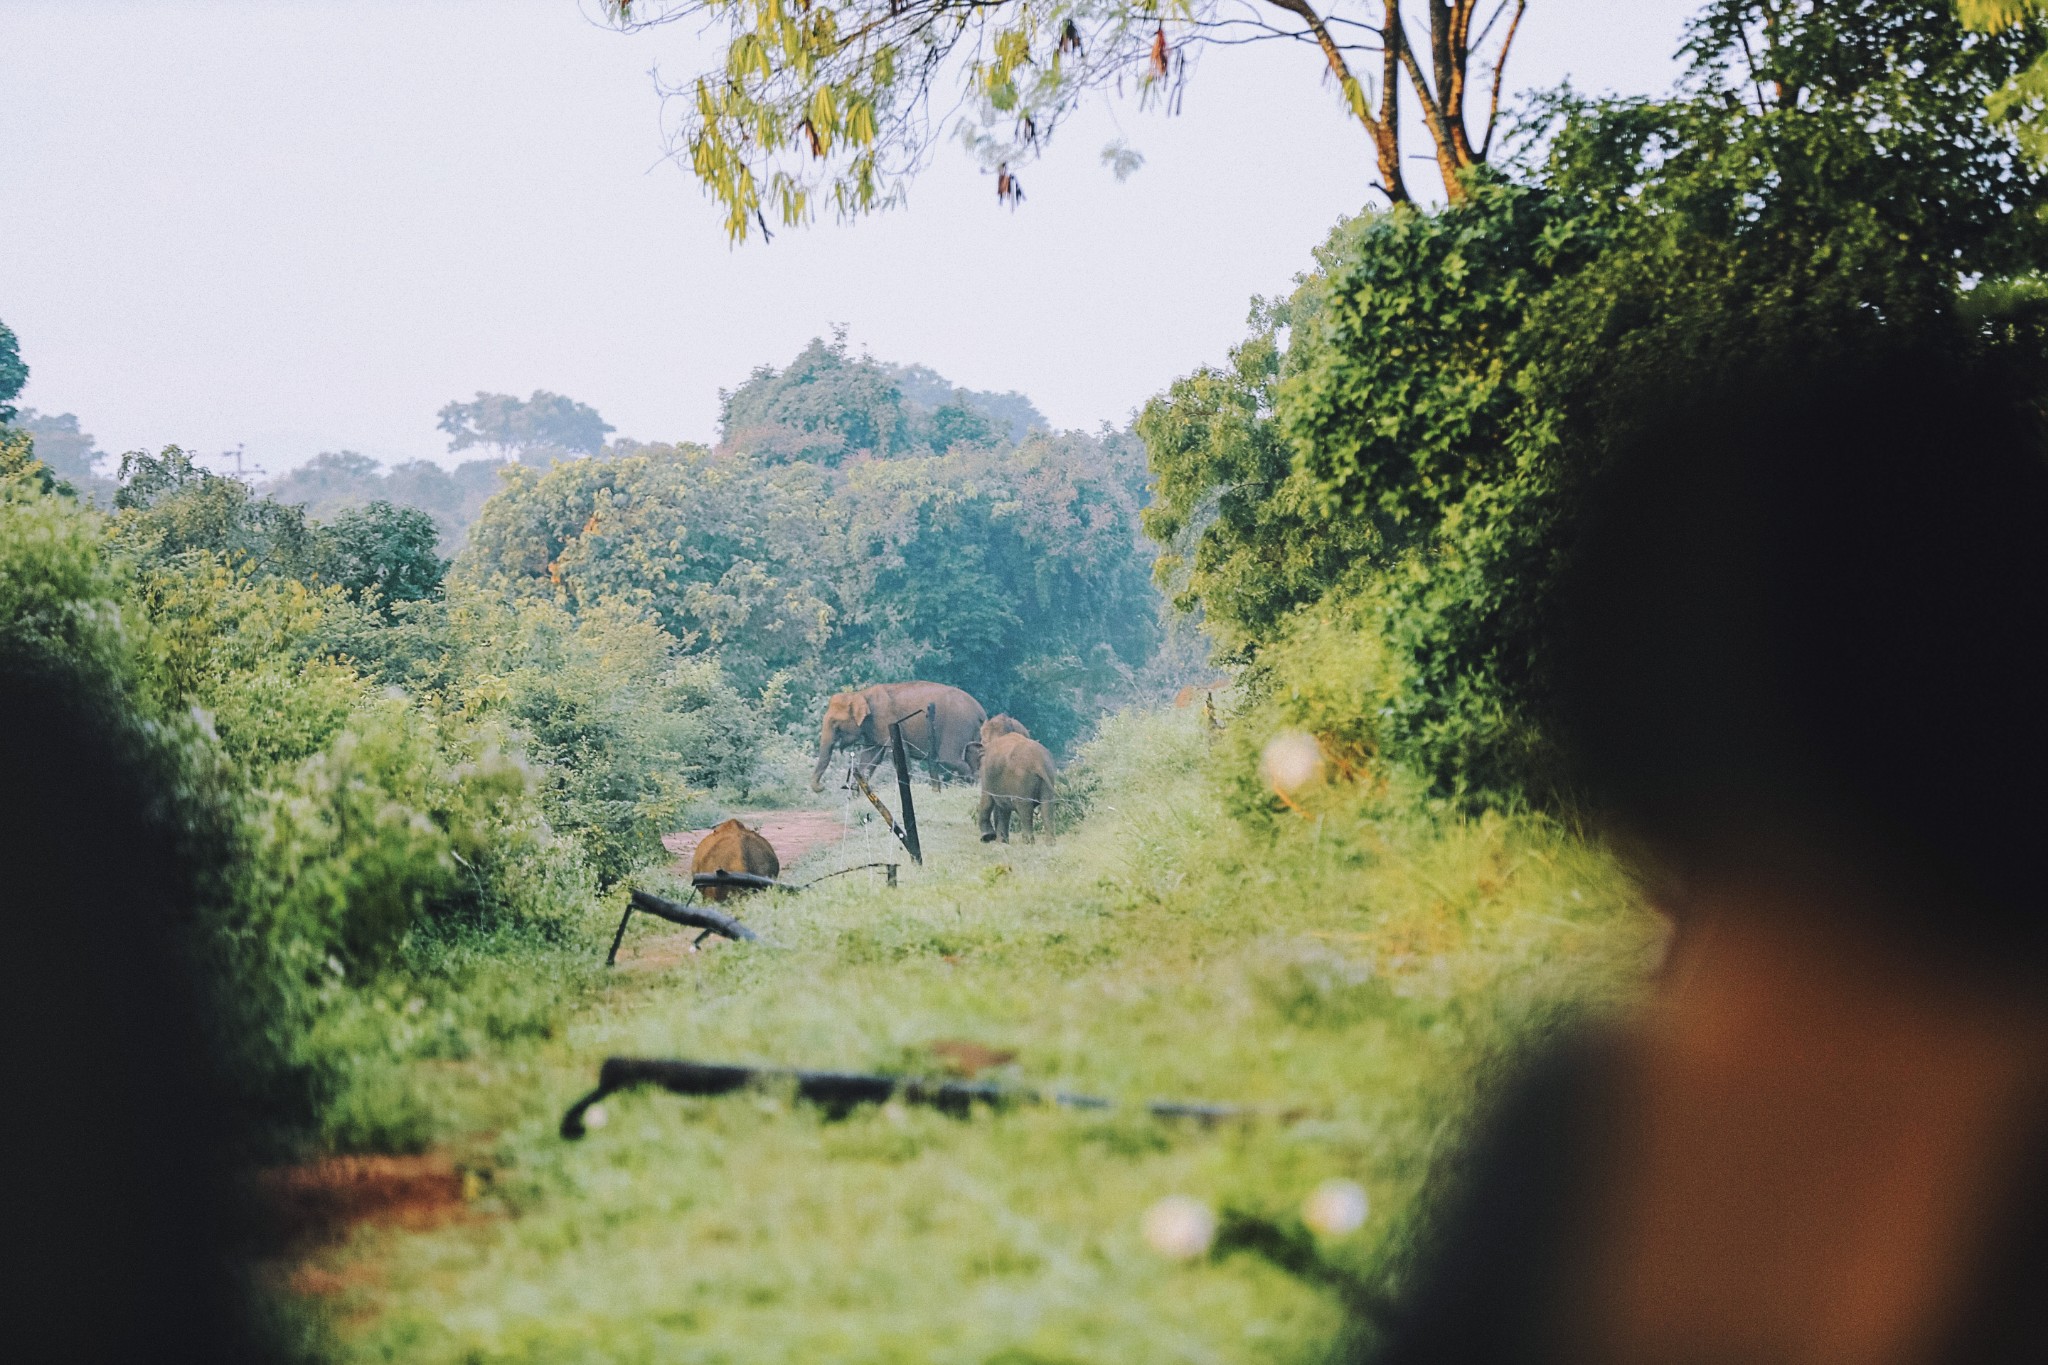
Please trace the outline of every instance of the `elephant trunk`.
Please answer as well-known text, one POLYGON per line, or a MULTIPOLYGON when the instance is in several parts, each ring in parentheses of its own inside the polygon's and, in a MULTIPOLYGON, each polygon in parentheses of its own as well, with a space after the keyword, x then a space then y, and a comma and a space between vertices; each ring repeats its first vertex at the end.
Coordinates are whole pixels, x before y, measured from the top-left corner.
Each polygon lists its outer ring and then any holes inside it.
POLYGON ((811 782, 811 789, 814 793, 823 791, 823 778, 836 747, 836 734, 828 724, 821 736, 817 760, 811 782))

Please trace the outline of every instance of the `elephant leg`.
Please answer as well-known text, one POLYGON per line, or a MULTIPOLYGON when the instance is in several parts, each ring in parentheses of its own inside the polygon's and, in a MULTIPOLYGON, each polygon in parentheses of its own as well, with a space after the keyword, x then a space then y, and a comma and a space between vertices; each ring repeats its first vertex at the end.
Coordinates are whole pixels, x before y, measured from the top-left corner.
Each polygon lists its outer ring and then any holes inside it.
POLYGON ((977 811, 977 818, 982 843, 996 840, 995 819, 996 800, 984 792, 980 799, 977 811))
POLYGON ((887 747, 878 745, 865 748, 857 754, 853 769, 861 782, 870 782, 874 772, 888 752, 887 747))
POLYGON ((995 818, 999 838, 1006 846, 1010 841, 1010 829, 1012 817, 1010 802, 1006 799, 997 800, 995 818))
POLYGON ((1035 834, 1034 821, 1037 803, 1029 798, 1020 798, 1017 804, 1017 814, 1022 826, 1023 841, 1027 844, 1036 844, 1035 834))

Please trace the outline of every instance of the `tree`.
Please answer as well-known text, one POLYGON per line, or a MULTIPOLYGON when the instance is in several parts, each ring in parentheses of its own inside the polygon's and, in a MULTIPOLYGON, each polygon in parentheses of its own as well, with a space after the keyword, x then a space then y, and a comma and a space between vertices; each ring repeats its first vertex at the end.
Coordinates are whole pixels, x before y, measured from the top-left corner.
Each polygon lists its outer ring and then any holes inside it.
POLYGON ((302 505, 312 517, 326 518, 348 508, 362 506, 381 496, 385 477, 381 463, 354 451, 320 452, 310 460, 266 485, 265 492, 278 501, 302 505))
POLYGON ((1001 393, 970 390, 956 386, 924 365, 886 365, 882 368, 896 384, 904 399, 913 406, 935 411, 949 405, 968 408, 983 415, 1005 432, 1012 443, 1022 443, 1033 431, 1050 431, 1050 423, 1025 394, 1013 390, 1001 393))
POLYGON ((323 529, 322 578, 345 588, 351 595, 382 610, 388 617, 395 603, 424 600, 438 594, 447 565, 434 551, 439 534, 432 517, 417 508, 400 508, 379 499, 364 507, 345 510, 323 529))
POLYGON ((321 568, 321 549, 315 527, 308 523, 303 509, 258 496, 243 482, 203 470, 180 447, 168 446, 155 456, 140 450, 123 455, 118 473, 123 485, 115 495, 117 541, 149 563, 161 563, 198 550, 232 560, 244 560, 257 574, 315 582, 321 568))
POLYGON ((1382 547, 1383 539, 1371 517, 1331 517, 1317 481, 1302 468, 1273 416, 1284 356, 1282 330, 1312 326, 1329 270, 1354 249, 1357 233, 1377 220, 1364 217, 1343 223, 1316 255, 1324 268, 1305 277, 1288 300, 1255 302, 1252 335, 1232 350, 1224 367, 1204 366, 1147 403, 1136 423, 1154 474, 1154 498, 1142 513, 1145 531, 1164 548, 1155 571, 1182 613, 1202 612, 1206 630, 1225 657, 1247 661, 1292 610, 1319 600, 1382 547))
POLYGON ((1591 101, 1555 94, 1530 110, 1530 152, 1440 214, 1395 209, 1338 236, 1304 294, 1266 417, 1257 390, 1258 335, 1239 353, 1236 376, 1211 372, 1155 401, 1143 425, 1161 487, 1155 533, 1194 536, 1189 591, 1249 654, 1285 635, 1288 605, 1351 599, 1381 640, 1394 677, 1383 717, 1388 746, 1446 792, 1478 800, 1543 799, 1549 785, 1543 607, 1585 485, 1674 375, 1738 374, 1835 347, 1883 347, 1892 336, 1946 336, 1957 346, 2041 344, 2033 322, 2004 304, 2039 299, 2022 288, 2047 248, 2048 179, 1984 105, 2043 52, 2043 34, 2023 27, 1972 37, 1946 9, 1904 0, 1809 5, 1713 0, 1689 28, 1687 80, 1670 99, 1591 101), (1281 568, 1271 599, 1242 590, 1262 562, 1281 568), (1377 537, 1332 555, 1333 542, 1368 527, 1377 537))
POLYGON ((893 457, 909 453, 943 453, 957 443, 985 446, 1020 442, 1049 425, 1025 394, 976 392, 956 387, 926 366, 891 366, 850 352, 842 328, 829 341, 815 337, 787 367, 759 366, 736 390, 721 394, 721 449, 743 451, 769 459, 837 465, 853 457, 893 457))
POLYGON ((478 392, 473 402, 449 402, 438 414, 438 427, 450 435, 449 451, 459 451, 480 445, 494 447, 508 458, 569 454, 594 455, 601 450, 606 436, 614 430, 593 408, 558 394, 537 390, 524 402, 510 395, 478 392))
POLYGON ((0 425, 11 424, 17 415, 12 403, 25 386, 29 375, 28 367, 21 357, 16 336, 4 322, 0 322, 0 425))
POLYGON ((453 557, 465 543, 467 530, 486 500, 500 487, 504 464, 497 460, 467 460, 452 470, 428 460, 406 461, 386 470, 374 460, 354 452, 324 452, 267 485, 263 491, 274 500, 303 506, 310 516, 328 520, 351 508, 360 508, 381 500, 401 508, 415 508, 430 515, 438 531, 442 553, 453 557))
MULTIPOLYGON (((2011 125, 2026 152, 2037 161, 2048 160, 2048 56, 2043 56, 2015 74, 1987 101, 1987 111, 1995 121, 2011 125)), ((1965 24, 1976 31, 1997 34, 2019 27, 2030 19, 2037 21, 2048 19, 2048 0, 1957 0, 1958 11, 1965 24)))
POLYGON ((76 485, 101 480, 95 466, 107 457, 97 448, 95 438, 82 430, 79 419, 73 414, 45 415, 31 408, 22 408, 13 420, 13 425, 34 437, 36 456, 58 477, 76 485))
POLYGON ((731 239, 768 231, 767 210, 788 226, 807 221, 821 202, 844 220, 897 203, 941 136, 955 92, 966 110, 952 130, 995 175, 999 197, 1014 204, 1023 197, 1015 169, 1039 153, 1062 120, 1090 93, 1134 91, 1140 103, 1175 108, 1198 55, 1208 48, 1277 40, 1308 45, 1373 145, 1379 189, 1391 203, 1407 202, 1400 129, 1403 80, 1420 107, 1447 195, 1455 203, 1490 152, 1504 69, 1527 0, 1496 0, 1482 21, 1480 0, 1421 0, 1423 45, 1413 43, 1401 0, 1335 0, 1319 9, 1313 0, 1104 0, 988 0, 962 5, 943 0, 848 0, 788 7, 775 0, 604 0, 617 25, 631 30, 678 20, 722 35, 719 66, 665 92, 683 111, 671 148, 723 206, 731 239))
POLYGON ((788 366, 779 371, 769 366, 758 367, 738 389, 721 396, 721 444, 727 448, 742 448, 772 458, 834 464, 853 454, 893 455, 908 447, 912 436, 901 390, 882 366, 868 358, 850 356, 843 331, 829 343, 815 337, 788 366))
MULTIPOLYGON (((846 355, 842 343, 813 342, 786 370, 765 369, 729 399, 725 448, 620 444, 611 458, 509 470, 504 490, 486 506, 453 573, 462 594, 563 608, 580 620, 606 611, 644 614, 692 657, 715 660, 731 685, 800 710, 836 687, 921 676, 966 687, 993 710, 1010 710, 1055 745, 1077 735, 1103 700, 1122 694, 1159 642, 1159 602, 1137 516, 1144 485, 1141 452, 1129 437, 1034 433, 1014 447, 986 414, 960 401, 929 411, 903 399, 886 366, 846 355), (806 459, 761 438, 763 431, 810 442, 806 459)), ((938 380, 927 395, 960 393, 938 380)))

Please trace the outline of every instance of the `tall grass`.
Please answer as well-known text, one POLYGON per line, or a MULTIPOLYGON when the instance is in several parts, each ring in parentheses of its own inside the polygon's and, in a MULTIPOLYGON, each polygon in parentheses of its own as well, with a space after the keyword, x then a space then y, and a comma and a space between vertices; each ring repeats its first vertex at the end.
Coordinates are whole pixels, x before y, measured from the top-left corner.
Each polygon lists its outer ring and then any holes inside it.
MULTIPOLYGON (((1313 813, 1240 818, 1256 730, 1285 719, 1260 708, 1237 722, 1245 736, 1212 740, 1198 710, 1115 718, 1068 776, 1082 821, 1052 844, 980 845, 969 793, 921 794, 928 864, 892 890, 856 874, 744 911, 775 948, 720 944, 694 956, 675 952, 681 932, 644 921, 628 935, 627 960, 668 949, 669 967, 624 969, 584 993, 533 960, 539 1024, 508 1004, 518 976, 498 961, 415 1009, 420 1028, 450 1039, 402 1063, 434 1133, 486 1174, 477 1219, 433 1232, 366 1232, 333 1257, 359 1263, 352 1292, 328 1301, 335 1353, 350 1359, 440 1361, 1304 1361, 1322 1357, 1344 1327, 1337 1296, 1255 1254, 1223 1252, 1177 1264, 1144 1245, 1140 1218, 1162 1196, 1181 1193, 1298 1239, 1300 1201, 1327 1177, 1359 1180, 1372 1198, 1364 1229, 1321 1245, 1325 1263, 1368 1285, 1381 1273, 1430 1158, 1466 1108, 1477 1073, 1564 1011, 1610 1004, 1633 991, 1654 934, 1615 867, 1553 825, 1528 817, 1461 820, 1400 804, 1369 783, 1331 787, 1313 813), (559 1114, 612 1052, 929 1073, 941 1065, 929 1045, 950 1038, 1017 1053, 995 1076, 1124 1098, 1201 1098, 1252 1106, 1258 1117, 1216 1126, 1026 1107, 961 1120, 895 1104, 834 1119, 771 1087, 711 1101, 632 1093, 608 1102, 610 1124, 576 1145, 554 1135, 559 1114)), ((823 871, 848 853, 827 850, 796 871, 823 871)))

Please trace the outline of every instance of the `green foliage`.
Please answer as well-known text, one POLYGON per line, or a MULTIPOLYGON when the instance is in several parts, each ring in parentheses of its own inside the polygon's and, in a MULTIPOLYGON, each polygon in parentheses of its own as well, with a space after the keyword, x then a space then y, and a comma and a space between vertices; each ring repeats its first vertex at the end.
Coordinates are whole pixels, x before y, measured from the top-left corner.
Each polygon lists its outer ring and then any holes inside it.
POLYGON ((326 577, 353 596, 388 611, 396 603, 422 600, 438 594, 447 565, 434 550, 439 535, 432 517, 417 508, 398 508, 379 499, 362 508, 343 511, 324 529, 326 577))
POLYGON ((101 526, 96 516, 47 493, 28 470, 0 475, 0 649, 32 652, 67 661, 84 676, 100 679, 120 692, 133 678, 137 622, 126 607, 122 576, 103 551, 101 526))
POLYGON ((1231 351, 1227 368, 1203 367, 1148 402, 1134 428, 1147 447, 1155 495, 1143 515, 1144 530, 1164 547, 1155 571, 1181 611, 1203 610, 1206 627, 1226 657, 1245 659, 1290 611, 1319 599, 1381 545, 1381 531, 1370 519, 1330 519, 1319 483, 1299 465, 1273 415, 1284 355, 1283 333, 1312 326, 1321 312, 1328 271, 1377 220, 1347 219, 1317 251, 1318 270, 1299 279, 1294 293, 1284 301, 1254 301, 1251 336, 1231 351))
POLYGON ((905 399, 883 366, 847 357, 843 344, 815 343, 784 372, 764 371, 728 399, 725 448, 621 444, 612 458, 508 471, 506 489, 483 512, 454 574, 464 592, 511 602, 554 603, 580 618, 609 608, 647 614, 684 652, 715 656, 723 678, 779 722, 807 713, 820 694, 843 686, 924 676, 966 687, 993 711, 1010 710, 1055 745, 1080 733, 1102 698, 1124 690, 1158 644, 1158 623, 1136 520, 1140 466, 1128 439, 1036 434, 1010 448, 991 419, 959 398, 933 411, 905 399))
POLYGON ((25 386, 29 375, 28 367, 21 357, 17 336, 4 322, 0 322, 0 425, 11 424, 17 415, 12 403, 25 386))
POLYGON ((408 1091, 472 1140, 454 1148, 481 1170, 480 1207, 516 1213, 427 1231, 379 1230, 321 1265, 378 1284, 336 1323, 337 1358, 727 1358, 754 1361, 1257 1361, 1326 1359, 1353 1292, 1383 1293, 1433 1152, 1453 1132, 1485 1067, 1575 1009, 1607 1008, 1634 995, 1655 927, 1615 865, 1540 818, 1441 818, 1387 804, 1241 825, 1224 814, 1240 760, 1183 711, 1114 717, 1073 770, 1096 792, 1087 821, 1034 848, 980 846, 967 801, 926 805, 927 861, 892 888, 849 876, 744 910, 779 950, 717 944, 670 967, 688 934, 635 917, 618 972, 551 1036, 484 1042, 463 1066, 435 1060, 479 1037, 467 1001, 488 1009, 495 977, 483 974, 447 1023, 440 991, 420 991, 411 1048, 384 1112, 402 1117, 408 1091), (1258 1117, 1216 1126, 1024 1104, 959 1120, 919 1106, 863 1106, 831 1118, 777 1086, 695 1101, 648 1089, 607 1099, 608 1123, 578 1144, 557 1137, 560 1109, 607 1055, 647 1053, 933 1075, 939 1039, 1017 1052, 985 1079, 1122 1098, 1202 1097, 1251 1105, 1258 1117), (1148 1248, 1139 1230, 1146 1210, 1171 1193, 1197 1198, 1224 1215, 1212 1255, 1174 1263, 1148 1248), (1329 1178, 1364 1184, 1372 1215, 1355 1234, 1307 1234, 1296 1211, 1329 1178))
POLYGON ((34 442, 29 433, 0 426, 0 478, 31 477, 47 489, 54 485, 54 480, 36 458, 34 442))
MULTIPOLYGON (((1987 112, 1994 121, 2010 127, 2024 152, 2037 164, 2048 163, 2048 56, 2042 56, 2014 75, 1987 99, 1987 112)), ((1958 13, 1967 27, 1981 32, 2001 33, 2031 22, 2037 26, 2048 17, 2048 5, 2038 0, 1957 0, 1958 13)))
MULTIPOLYGON (((884 365, 885 371, 911 406, 932 412, 950 406, 968 409, 988 419, 1012 443, 1022 443, 1032 432, 1050 430, 1050 424, 1027 396, 1019 392, 974 391, 958 387, 924 365, 884 365)), ((943 444, 936 447, 941 450, 949 447, 943 444)))
POLYGON ((245 483, 201 469, 180 447, 167 446, 156 457, 139 450, 123 455, 120 465, 121 488, 115 497, 117 535, 128 551, 155 562, 166 562, 195 551, 251 564, 262 573, 310 581, 319 575, 323 555, 316 532, 300 509, 256 496, 245 483))
POLYGON ((590 455, 600 450, 613 427, 603 421, 595 409, 558 394, 537 390, 525 401, 509 395, 478 392, 472 403, 450 402, 438 413, 438 426, 450 436, 449 449, 456 452, 482 444, 513 455, 590 455))
POLYGON ((440 549, 451 557, 466 543, 467 529, 486 500, 499 489, 504 462, 496 459, 467 460, 451 470, 428 460, 408 461, 386 470, 375 461, 354 452, 324 452, 267 485, 265 494, 278 502, 305 506, 308 516, 330 521, 343 512, 383 500, 397 507, 418 509, 431 515, 440 537, 440 549))
MULTIPOLYGON (((996 179, 998 198, 1014 205, 1024 198, 1014 168, 1035 157, 1086 95, 1135 95, 1140 105, 1175 110, 1202 49, 1274 40, 1316 45, 1323 59, 1321 73, 1374 144, 1381 193, 1406 203, 1399 104, 1404 80, 1420 106, 1448 198, 1460 200, 1467 177, 1486 163, 1499 101, 1490 101, 1479 127, 1467 123, 1480 109, 1476 65, 1501 70, 1519 24, 1498 25, 1480 15, 1480 0, 1439 0, 1427 7, 1427 31, 1411 40, 1400 6, 1280 5, 1287 18, 1208 0, 1178 0, 1168 5, 1128 0, 1005 0, 959 8, 934 0, 846 0, 794 10, 757 0, 605 0, 607 13, 625 29, 683 20, 718 45, 719 58, 687 83, 667 89, 681 115, 673 150, 725 210, 727 233, 737 242, 758 228, 766 237, 770 212, 788 226, 809 221, 821 206, 845 220, 900 203, 940 137, 956 137, 996 179), (1375 81, 1351 64, 1361 51, 1381 52, 1375 81), (1370 49, 1348 40, 1362 31, 1375 35, 1370 49)), ((1143 161, 1118 139, 1102 155, 1120 179, 1143 161)))
POLYGON ((531 770, 515 756, 515 737, 489 716, 472 719, 382 691, 330 648, 336 638, 375 633, 379 619, 340 588, 311 586, 243 553, 232 559, 208 543, 247 546, 250 499, 241 487, 210 488, 175 451, 151 465, 112 523, 22 474, 0 481, 0 648, 53 654, 124 707, 163 757, 162 789, 193 838, 225 843, 198 950, 217 973, 239 1098, 283 1136, 318 1128, 322 1109, 345 1091, 351 1062, 320 1049, 321 1020, 348 1004, 350 984, 403 970, 409 946, 420 934, 568 925, 587 907, 591 884, 581 858, 543 819, 531 770))
POLYGON ((78 419, 74 414, 47 415, 30 408, 20 409, 12 424, 15 430, 33 439, 34 457, 43 463, 55 479, 69 486, 97 505, 110 506, 116 485, 98 472, 96 465, 107 457, 98 450, 93 437, 82 430, 78 419))
MULTIPOLYGON (((530 751, 543 768, 543 799, 553 826, 578 839, 592 868, 607 884, 662 856, 661 835, 680 828, 691 791, 687 715, 736 700, 727 695, 671 696, 668 684, 675 643, 657 625, 624 608, 601 609, 577 618, 546 602, 532 600, 499 622, 510 630, 491 651, 500 667, 485 675, 502 700, 493 705, 527 737, 530 751)), ((746 785, 743 773, 725 773, 738 789, 746 785)), ((698 773, 712 765, 700 760, 698 773)))
POLYGON ((1962 285, 2030 271, 2043 249, 2043 181, 2007 131, 1984 118, 1984 101, 2043 46, 2025 30, 1972 39, 1947 12, 1897 0, 1792 8, 1716 0, 1689 30, 1687 84, 1667 100, 1585 101, 1565 92, 1536 102, 1509 179, 1473 182, 1464 203, 1429 216, 1404 208, 1339 231, 1301 295, 1313 308, 1294 322, 1283 358, 1264 359, 1270 322, 1240 351, 1235 385, 1199 375, 1152 405, 1145 430, 1162 490, 1154 534, 1196 537, 1184 600, 1201 604, 1228 646, 1249 657, 1285 635, 1289 606, 1360 594, 1359 627, 1384 643, 1398 684, 1384 709, 1386 755, 1424 773, 1437 791, 1478 803, 1557 798, 1547 731, 1542 609, 1581 489, 1664 386, 1830 348, 1881 344, 1888 334, 1946 329, 1959 345, 2040 343, 2012 309, 1964 308, 1962 285), (1280 565, 1276 588, 1262 596, 1252 565, 1280 565), (1253 380, 1277 367, 1268 418, 1253 380))
POLYGON ((816 338, 781 372, 767 366, 757 368, 740 388, 721 397, 722 444, 771 458, 833 464, 855 454, 889 456, 910 448, 913 438, 903 393, 889 373, 873 360, 849 357, 843 335, 829 344, 816 338))

